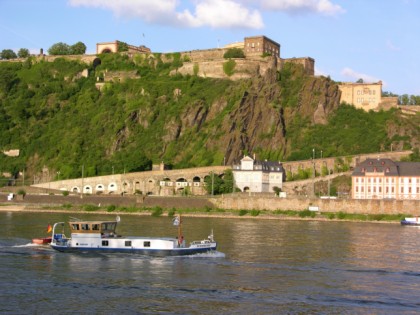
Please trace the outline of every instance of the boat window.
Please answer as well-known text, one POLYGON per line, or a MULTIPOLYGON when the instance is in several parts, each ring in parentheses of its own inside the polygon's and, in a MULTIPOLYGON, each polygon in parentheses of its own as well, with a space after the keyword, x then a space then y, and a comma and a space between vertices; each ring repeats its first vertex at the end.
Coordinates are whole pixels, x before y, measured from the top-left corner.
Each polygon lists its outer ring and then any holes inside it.
POLYGON ((80 230, 79 225, 80 224, 72 224, 72 229, 75 230, 80 230))
POLYGON ((108 246, 109 244, 109 242, 104 240, 102 242, 102 246, 108 246))
POLYGON ((82 230, 89 230, 89 224, 85 223, 82 223, 81 226, 82 230))
POLYGON ((142 246, 146 247, 150 247, 150 241, 144 241, 144 245, 142 246))
POLYGON ((127 247, 131 247, 131 241, 125 241, 125 246, 127 247))
POLYGON ((116 223, 102 223, 102 227, 101 225, 102 231, 114 231, 116 227, 116 223))
POLYGON ((92 224, 92 230, 97 230, 95 231, 99 230, 99 224, 92 224))

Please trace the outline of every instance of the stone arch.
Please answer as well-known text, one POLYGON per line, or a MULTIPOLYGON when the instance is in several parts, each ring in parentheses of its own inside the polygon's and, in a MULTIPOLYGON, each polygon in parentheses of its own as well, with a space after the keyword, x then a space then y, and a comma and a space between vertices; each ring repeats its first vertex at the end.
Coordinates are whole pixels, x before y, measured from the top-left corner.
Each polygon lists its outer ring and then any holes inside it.
POLYGON ((118 187, 116 183, 115 182, 111 182, 110 184, 109 182, 108 188, 108 192, 111 194, 117 191, 118 187))
POLYGON ((101 65, 101 60, 100 58, 96 58, 94 59, 92 64, 94 69, 98 66, 101 65))
POLYGON ((201 180, 200 176, 194 176, 192 180, 193 184, 193 186, 200 186, 201 182, 201 180))
POLYGON ((112 53, 112 50, 109 48, 105 48, 99 53, 101 54, 112 53))
POLYGON ((250 191, 250 187, 246 186, 243 188, 243 192, 249 192, 250 191))
POLYGON ((99 194, 104 192, 105 188, 103 184, 97 184, 95 188, 96 193, 97 193, 99 194))
POLYGON ((80 188, 76 186, 75 186, 71 188, 71 192, 80 193, 80 188))
POLYGON ((140 186, 141 184, 139 180, 135 180, 137 181, 134 181, 133 185, 133 189, 135 194, 139 193, 141 190, 140 188, 142 187, 140 186))
POLYGON ((89 185, 85 185, 83 188, 83 193, 86 194, 92 194, 92 186, 89 185))
POLYGON ((186 178, 182 177, 181 177, 177 179, 176 182, 176 186, 177 188, 182 187, 186 187, 188 186, 188 182, 186 178))

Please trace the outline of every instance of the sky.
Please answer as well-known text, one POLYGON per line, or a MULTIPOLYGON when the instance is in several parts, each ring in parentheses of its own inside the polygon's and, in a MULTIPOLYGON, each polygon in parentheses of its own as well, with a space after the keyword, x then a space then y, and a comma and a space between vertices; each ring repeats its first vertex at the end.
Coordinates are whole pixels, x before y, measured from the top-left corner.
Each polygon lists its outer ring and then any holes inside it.
POLYGON ((42 47, 45 53, 53 45, 60 42, 72 45, 80 41, 87 45, 87 53, 96 53, 96 43, 119 40, 135 46, 145 45, 155 52, 165 53, 222 47, 228 44, 243 41, 244 37, 264 35, 281 44, 281 58, 310 57, 315 58, 315 75, 330 76, 334 81, 353 82, 362 79, 366 82, 383 82, 383 90, 397 94, 420 95, 420 0, 0 0, 0 50, 11 49, 16 52, 21 48, 27 48, 32 53, 38 53, 42 47))

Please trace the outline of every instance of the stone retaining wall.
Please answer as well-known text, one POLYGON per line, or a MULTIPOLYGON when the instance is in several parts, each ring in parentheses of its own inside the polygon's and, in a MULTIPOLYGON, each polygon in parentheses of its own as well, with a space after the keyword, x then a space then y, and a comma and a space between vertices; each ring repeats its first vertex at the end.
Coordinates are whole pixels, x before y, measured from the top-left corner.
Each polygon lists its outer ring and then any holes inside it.
POLYGON ((245 209, 246 210, 289 210, 300 211, 308 209, 310 205, 318 208, 320 212, 338 212, 366 214, 399 214, 420 215, 420 200, 367 200, 345 199, 330 199, 308 198, 288 198, 251 196, 243 194, 238 194, 237 196, 231 197, 224 197, 209 199, 219 208, 237 210, 245 209))

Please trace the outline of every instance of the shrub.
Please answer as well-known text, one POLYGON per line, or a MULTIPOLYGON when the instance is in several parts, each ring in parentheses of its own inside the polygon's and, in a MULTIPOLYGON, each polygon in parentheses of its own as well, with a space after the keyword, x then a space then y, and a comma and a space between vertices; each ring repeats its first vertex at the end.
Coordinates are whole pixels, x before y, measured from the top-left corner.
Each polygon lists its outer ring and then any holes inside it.
POLYGON ((239 48, 230 48, 225 52, 223 56, 225 59, 236 58, 245 58, 245 55, 243 49, 239 48))
POLYGON ((176 211, 176 210, 177 209, 173 208, 168 211, 168 215, 169 217, 173 217, 176 211))
POLYGON ((197 76, 199 71, 199 67, 198 63, 195 63, 193 67, 193 72, 194 76, 197 76))
POLYGON ((327 216, 328 219, 334 219, 335 218, 335 214, 333 213, 328 213, 327 216))
POLYGON ((26 191, 24 189, 20 189, 17 191, 17 195, 20 195, 24 197, 26 195, 26 191))
POLYGON ((299 212, 299 217, 303 218, 306 217, 313 217, 311 218, 315 217, 316 213, 313 211, 311 211, 307 209, 299 212))
POLYGON ((225 74, 230 77, 231 76, 234 74, 234 70, 236 65, 236 63, 235 61, 230 59, 230 60, 226 61, 228 62, 223 63, 223 69, 225 74))
POLYGON ((161 207, 157 206, 158 207, 155 207, 151 215, 155 217, 158 217, 162 215, 163 213, 163 209, 161 207))
POLYGON ((346 214, 340 211, 337 215, 337 218, 340 219, 340 220, 345 218, 346 216, 346 214))
POLYGON ((116 208, 116 206, 114 205, 109 205, 107 208, 107 212, 111 212, 115 210, 116 208))
POLYGON ((69 195, 69 191, 62 191, 62 195, 64 196, 68 196, 69 195))
POLYGON ((83 208, 84 211, 96 211, 100 208, 98 206, 89 204, 88 205, 84 205, 83 208))
POLYGON ((239 216, 243 216, 247 214, 249 212, 247 210, 241 209, 239 212, 239 216))
POLYGON ((252 209, 254 210, 251 210, 250 214, 252 215, 250 216, 257 216, 261 213, 260 212, 259 210, 252 209))
POLYGON ((204 210, 206 211, 204 212, 209 212, 213 209, 211 207, 206 205, 204 210))

